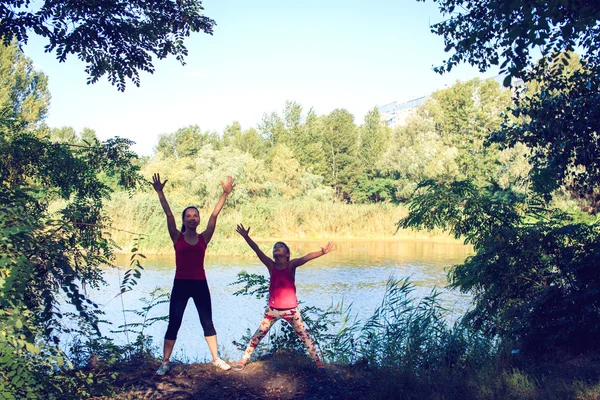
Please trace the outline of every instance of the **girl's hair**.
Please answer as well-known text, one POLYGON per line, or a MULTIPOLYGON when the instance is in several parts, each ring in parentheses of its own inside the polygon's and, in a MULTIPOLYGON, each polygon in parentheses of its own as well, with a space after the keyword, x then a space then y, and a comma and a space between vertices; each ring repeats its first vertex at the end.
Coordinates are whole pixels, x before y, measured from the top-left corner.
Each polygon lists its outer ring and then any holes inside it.
POLYGON ((273 247, 275 248, 278 244, 279 244, 283 245, 286 249, 288 253, 288 260, 289 262, 291 252, 290 251, 290 250, 287 244, 283 242, 279 241, 280 242, 276 242, 273 247))
MULTIPOLYGON (((199 217, 199 211, 197 207, 193 206, 189 206, 185 208, 182 213, 182 221, 183 221, 187 210, 190 209, 194 209, 197 213, 199 217)), ((181 233, 185 233, 186 229, 185 225, 182 223, 181 233)))

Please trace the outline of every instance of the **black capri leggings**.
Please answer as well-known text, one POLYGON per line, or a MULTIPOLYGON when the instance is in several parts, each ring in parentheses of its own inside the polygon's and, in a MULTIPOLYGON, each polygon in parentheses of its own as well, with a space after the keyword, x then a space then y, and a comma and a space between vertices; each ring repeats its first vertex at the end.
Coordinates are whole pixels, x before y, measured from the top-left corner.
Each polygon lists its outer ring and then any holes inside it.
POLYGON ((175 279, 174 282, 170 300, 169 315, 169 324, 165 335, 165 339, 170 340, 176 340, 178 331, 181 325, 184 312, 189 298, 192 297, 198 312, 201 324, 203 328, 204 336, 210 336, 217 335, 212 320, 211 300, 208 286, 206 280, 197 280, 175 279))

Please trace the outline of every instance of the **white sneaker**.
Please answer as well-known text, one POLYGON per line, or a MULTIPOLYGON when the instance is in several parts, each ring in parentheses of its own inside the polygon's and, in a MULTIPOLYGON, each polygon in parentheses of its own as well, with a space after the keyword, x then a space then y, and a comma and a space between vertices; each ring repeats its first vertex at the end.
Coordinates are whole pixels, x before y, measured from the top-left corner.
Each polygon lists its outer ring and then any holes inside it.
POLYGON ((162 376, 166 374, 168 372, 169 368, 169 364, 167 363, 162 363, 161 365, 156 372, 156 375, 162 376))
POLYGON ((212 362, 213 365, 223 370, 230 370, 231 368, 231 366, 220 358, 218 358, 212 362))

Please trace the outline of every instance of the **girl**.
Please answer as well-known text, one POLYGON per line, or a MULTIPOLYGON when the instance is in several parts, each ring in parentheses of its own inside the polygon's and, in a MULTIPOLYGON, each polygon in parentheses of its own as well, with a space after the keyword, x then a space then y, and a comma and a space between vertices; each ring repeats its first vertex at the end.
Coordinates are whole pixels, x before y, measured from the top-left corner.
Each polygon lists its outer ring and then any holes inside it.
POLYGON ((311 260, 326 254, 332 250, 333 242, 329 243, 319 251, 309 253, 302 257, 290 260, 290 252, 288 246, 282 242, 275 243, 273 250, 273 259, 265 255, 258 246, 249 236, 249 229, 245 229, 241 223, 237 227, 237 232, 242 236, 267 268, 270 276, 269 301, 264 317, 258 329, 251 339, 241 360, 234 365, 234 369, 240 371, 244 368, 254 350, 273 324, 281 318, 290 323, 307 350, 311 358, 315 361, 317 368, 324 368, 311 339, 303 323, 298 307, 295 283, 295 269, 311 260))
POLYGON ((229 365, 218 356, 217 336, 212 321, 211 299, 204 268, 204 259, 206 248, 212 238, 216 225, 217 218, 228 196, 235 186, 232 176, 228 176, 227 183, 221 182, 223 191, 209 219, 206 229, 199 235, 196 230, 200 221, 198 208, 192 206, 185 208, 182 213, 182 226, 181 231, 177 229, 174 217, 163 192, 167 180, 161 183, 159 174, 153 174, 153 186, 158 195, 162 207, 167 217, 167 225, 169 233, 174 245, 176 257, 176 272, 170 302, 168 327, 164 339, 163 362, 155 374, 164 375, 169 369, 169 359, 174 346, 188 300, 192 298, 196 306, 207 343, 213 359, 212 363, 217 367, 224 370, 230 369, 229 365))

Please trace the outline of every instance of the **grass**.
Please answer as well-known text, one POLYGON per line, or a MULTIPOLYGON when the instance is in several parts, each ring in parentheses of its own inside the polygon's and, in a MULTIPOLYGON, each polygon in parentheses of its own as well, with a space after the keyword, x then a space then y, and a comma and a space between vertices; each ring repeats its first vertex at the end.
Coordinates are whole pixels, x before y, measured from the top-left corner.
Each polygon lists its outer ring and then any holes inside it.
POLYGON ((374 368, 366 364, 344 365, 328 364, 326 374, 320 374, 307 356, 280 352, 268 359, 252 362, 241 372, 225 372, 216 370, 208 364, 175 364, 172 372, 163 378, 156 378, 153 373, 160 361, 148 359, 116 365, 111 372, 118 372, 118 378, 112 382, 112 395, 96 399, 192 399, 210 393, 222 398, 273 399, 309 398, 316 399, 352 399, 457 400, 596 400, 600 398, 600 367, 597 356, 586 356, 587 370, 596 374, 593 378, 577 378, 569 359, 544 370, 536 369, 529 370, 516 368, 510 364, 496 365, 490 364, 484 368, 457 371, 450 368, 439 369, 434 372, 418 374, 392 365, 374 368))
MULTIPOLYGON (((397 230, 396 223, 408 213, 405 207, 391 204, 376 204, 354 205, 336 202, 318 202, 314 200, 263 200, 252 203, 235 206, 226 206, 219 216, 216 233, 211 244, 211 255, 248 255, 247 245, 240 241, 235 229, 239 222, 251 227, 251 234, 255 240, 270 240, 274 238, 281 240, 332 239, 391 239, 409 238, 414 239, 423 238, 450 241, 455 240, 443 232, 418 232, 411 230, 397 230)), ((134 234, 143 234, 144 239, 138 251, 146 254, 166 254, 172 252, 172 246, 166 230, 166 219, 154 193, 139 193, 130 198, 126 193, 116 193, 106 207, 107 213, 113 221, 112 237, 123 252, 129 252, 133 245, 134 234)), ((179 224, 179 211, 189 204, 172 200, 171 207, 179 224)), ((203 208, 201 212, 201 228, 205 223, 213 208, 203 208)))

